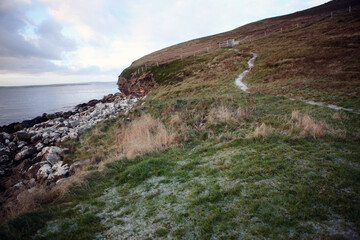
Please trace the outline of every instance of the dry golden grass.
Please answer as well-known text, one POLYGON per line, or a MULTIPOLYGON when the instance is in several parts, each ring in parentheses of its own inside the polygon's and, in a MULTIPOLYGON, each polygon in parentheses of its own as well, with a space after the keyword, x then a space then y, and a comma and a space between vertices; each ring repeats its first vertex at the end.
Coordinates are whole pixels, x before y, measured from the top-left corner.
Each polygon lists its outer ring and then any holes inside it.
POLYGON ((247 107, 243 108, 244 107, 239 106, 235 113, 235 117, 237 120, 241 120, 245 119, 244 120, 248 119, 251 115, 251 109, 247 107))
POLYGON ((300 134, 303 135, 310 135, 314 137, 314 138, 319 137, 323 137, 327 134, 332 134, 335 132, 329 125, 324 122, 320 121, 317 121, 312 118, 307 114, 303 114, 299 111, 298 110, 294 110, 291 115, 291 119, 292 129, 300 129, 300 134))
POLYGON ((253 134, 252 135, 253 137, 266 136, 272 134, 274 132, 274 128, 265 124, 266 123, 262 123, 260 126, 256 127, 256 128, 253 134))
POLYGON ((2 210, 1 215, 5 218, 0 221, 1 222, 4 220, 12 218, 22 213, 38 207, 43 203, 47 201, 49 198, 48 192, 46 191, 45 187, 41 186, 37 187, 36 187, 29 189, 25 189, 16 196, 16 199, 13 199, 2 206, 2 210))
POLYGON ((235 120, 233 116, 233 112, 227 107, 223 105, 220 106, 215 108, 214 108, 211 110, 207 118, 208 122, 212 123, 210 124, 215 124, 223 122, 230 122, 235 120))
POLYGON ((130 159, 140 155, 160 150, 171 143, 174 139, 175 135, 165 128, 164 124, 160 120, 152 118, 151 116, 146 114, 140 118, 130 123, 126 128, 121 134, 121 145, 119 146, 126 157, 130 159))
POLYGON ((247 107, 239 107, 234 111, 232 110, 228 107, 224 105, 220 105, 219 107, 216 107, 210 110, 210 112, 207 117, 207 121, 211 124, 216 124, 224 122, 233 122, 238 123, 244 120, 248 120, 251 115, 251 108, 247 107))
POLYGON ((170 124, 173 126, 180 126, 183 122, 182 117, 181 119, 180 113, 175 113, 175 114, 171 116, 170 120, 170 124))
POLYGON ((332 119, 337 120, 348 120, 349 118, 345 113, 339 112, 338 111, 336 112, 332 115, 332 119))

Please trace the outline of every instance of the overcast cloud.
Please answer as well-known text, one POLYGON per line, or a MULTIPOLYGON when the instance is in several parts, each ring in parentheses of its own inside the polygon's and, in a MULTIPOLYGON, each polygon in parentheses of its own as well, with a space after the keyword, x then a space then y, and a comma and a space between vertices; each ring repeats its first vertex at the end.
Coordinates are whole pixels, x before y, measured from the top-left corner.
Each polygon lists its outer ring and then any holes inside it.
POLYGON ((153 51, 187 40, 230 30, 251 22, 269 17, 281 15, 305 9, 326 2, 325 0, 198 0, 90 0, 0 0, 0 85, 18 85, 45 84, 92 80, 96 74, 98 81, 115 81, 118 74, 134 60, 153 51))

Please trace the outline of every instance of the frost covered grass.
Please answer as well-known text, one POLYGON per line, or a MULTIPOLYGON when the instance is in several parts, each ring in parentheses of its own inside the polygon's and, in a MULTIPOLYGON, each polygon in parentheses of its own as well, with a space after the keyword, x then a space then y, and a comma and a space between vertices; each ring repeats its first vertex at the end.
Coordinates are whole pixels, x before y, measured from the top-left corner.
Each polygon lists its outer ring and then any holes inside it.
POLYGON ((359 156, 356 144, 343 145, 329 142, 323 139, 303 138, 295 139, 288 135, 269 135, 262 138, 236 138, 218 143, 216 138, 210 138, 198 145, 183 148, 172 147, 162 152, 141 157, 125 162, 120 160, 109 164, 104 176, 92 182, 89 190, 78 192, 75 196, 78 200, 73 199, 71 205, 62 207, 64 211, 76 211, 78 217, 66 217, 58 222, 51 222, 40 232, 46 237, 60 235, 61 228, 55 227, 67 224, 77 229, 81 216, 88 215, 97 220, 101 230, 94 235, 106 238, 128 239, 163 238, 189 239, 230 238, 242 236, 248 238, 300 238, 304 237, 311 238, 338 236, 347 236, 358 237, 359 208, 356 203, 359 199, 357 183, 360 169, 357 157, 359 156), (107 187, 100 183, 99 179, 108 182, 107 187))

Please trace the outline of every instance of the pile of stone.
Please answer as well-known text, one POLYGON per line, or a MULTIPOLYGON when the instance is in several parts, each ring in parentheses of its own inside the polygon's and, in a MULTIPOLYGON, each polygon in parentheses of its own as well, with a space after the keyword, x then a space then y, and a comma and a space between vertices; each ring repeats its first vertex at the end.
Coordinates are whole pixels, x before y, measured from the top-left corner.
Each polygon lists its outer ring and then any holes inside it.
POLYGON ((86 104, 78 105, 74 111, 65 118, 62 114, 58 117, 34 125, 13 133, 0 132, 0 193, 8 192, 12 188, 30 188, 37 184, 50 183, 54 184, 60 179, 69 176, 70 166, 62 161, 62 153, 68 149, 63 149, 57 146, 60 142, 67 141, 78 137, 81 132, 106 119, 116 116, 121 112, 126 113, 132 109, 139 99, 135 97, 126 97, 112 94, 104 98, 106 100, 93 100, 86 104))

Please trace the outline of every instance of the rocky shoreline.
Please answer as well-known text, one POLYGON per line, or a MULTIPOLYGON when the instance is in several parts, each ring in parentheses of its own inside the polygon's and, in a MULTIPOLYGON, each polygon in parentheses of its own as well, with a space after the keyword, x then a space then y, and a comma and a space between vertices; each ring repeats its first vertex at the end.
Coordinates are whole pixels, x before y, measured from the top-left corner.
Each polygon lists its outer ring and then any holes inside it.
POLYGON ((118 93, 108 95, 100 100, 92 100, 87 103, 81 104, 76 106, 74 111, 63 112, 52 114, 45 114, 32 120, 25 121, 0 127, 0 205, 2 210, 1 216, 5 217, 6 211, 11 209, 17 201, 20 202, 19 196, 30 194, 40 190, 40 185, 54 186, 60 183, 62 179, 67 177, 74 173, 79 164, 75 164, 69 165, 62 162, 62 153, 67 150, 56 146, 62 142, 77 138, 81 132, 106 119, 116 116, 121 112, 126 112, 131 111, 139 99, 138 97, 126 96, 118 93))

